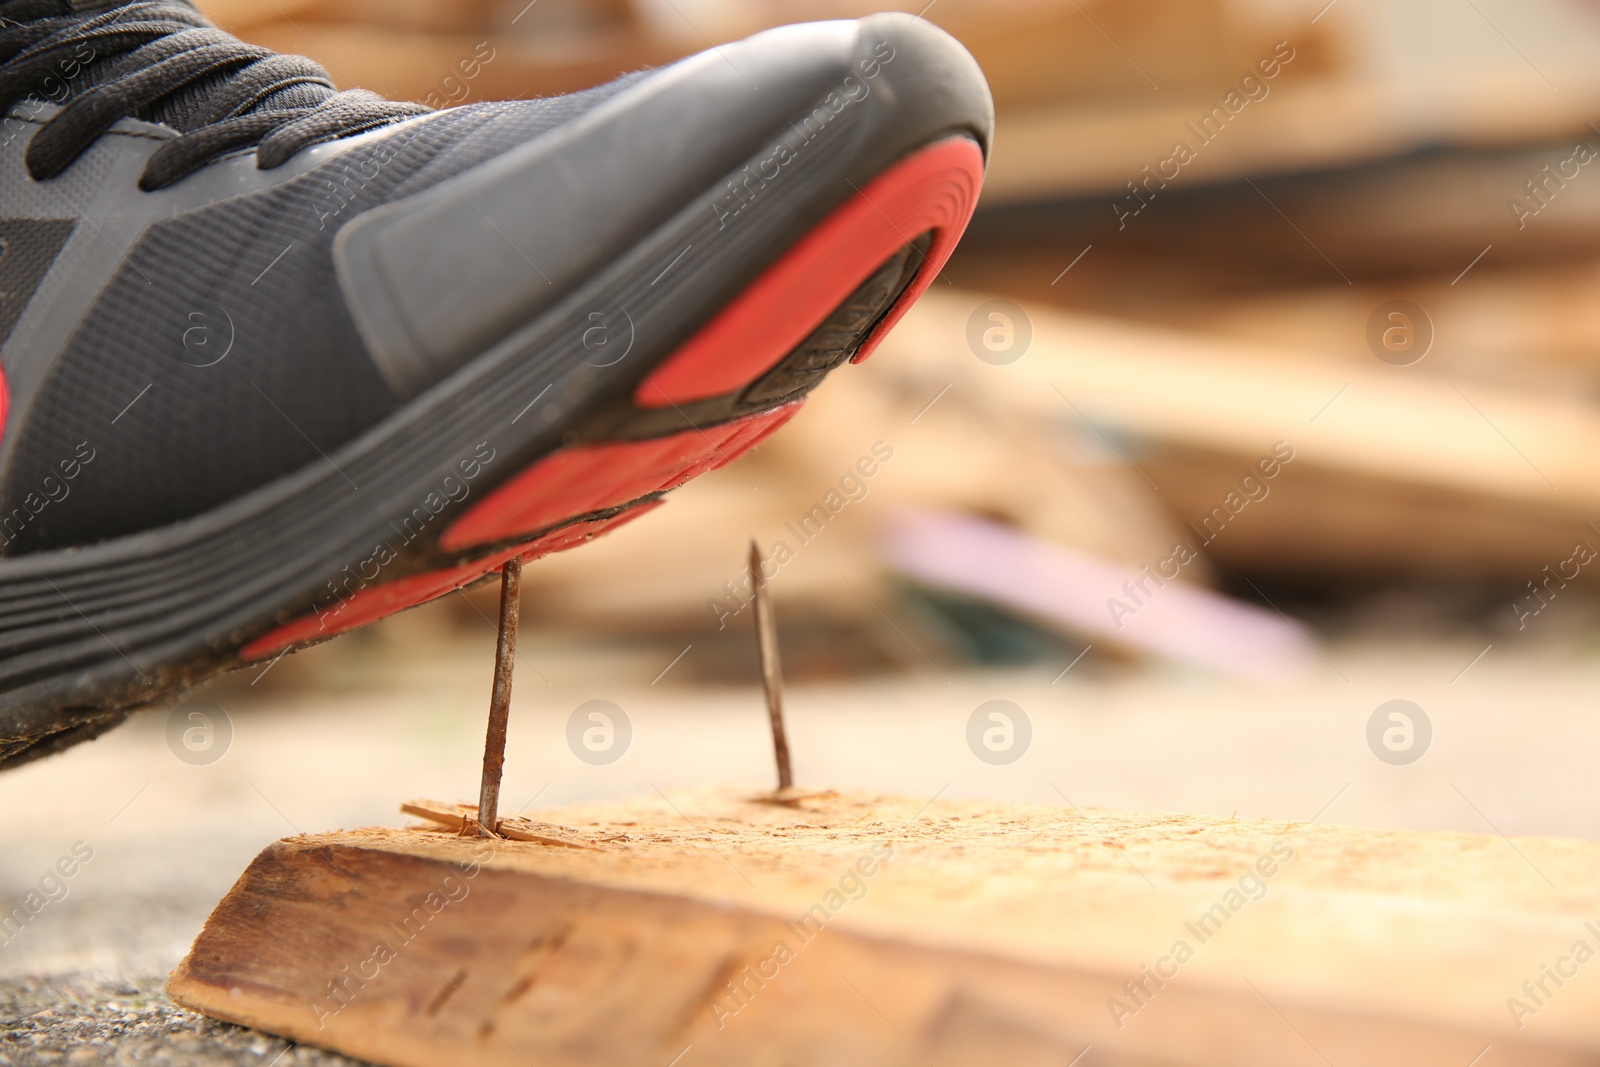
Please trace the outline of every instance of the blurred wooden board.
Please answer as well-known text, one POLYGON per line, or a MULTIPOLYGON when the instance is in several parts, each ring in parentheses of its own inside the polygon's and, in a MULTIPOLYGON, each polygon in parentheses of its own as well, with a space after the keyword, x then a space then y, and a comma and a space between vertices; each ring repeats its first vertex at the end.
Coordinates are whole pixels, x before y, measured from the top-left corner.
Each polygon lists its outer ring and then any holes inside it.
POLYGON ((1418 373, 1542 392, 1550 396, 1600 399, 1600 304, 1592 298, 1600 288, 1600 263, 1592 255, 1584 260, 1505 269, 1492 253, 1457 282, 1438 276, 1395 279, 1352 286, 1340 284, 1261 293, 1239 298, 1176 302, 1150 310, 1155 321, 1167 325, 1367 367, 1373 358, 1366 336, 1367 323, 1377 307, 1397 298, 1411 301, 1426 310, 1435 332, 1435 342, 1425 358, 1414 366, 1418 373))
POLYGON ((315 10, 322 0, 202 0, 196 5, 214 22, 226 29, 266 21, 285 20, 315 10))
POLYGON ((970 321, 989 296, 938 287, 928 293, 885 341, 875 359, 919 361, 957 388, 979 392, 1020 416, 1084 427, 1113 436, 1178 522, 1199 522, 1279 440, 1296 453, 1267 495, 1203 547, 1213 559, 1257 570, 1323 573, 1380 568, 1419 575, 1529 578, 1571 555, 1575 541, 1597 536, 1585 525, 1600 513, 1600 414, 1581 398, 1553 397, 1383 364, 1374 356, 1364 365, 1331 361, 1294 351, 1025 306, 1033 337, 1023 358, 996 368, 976 359, 966 339, 970 321))
MULTIPOLYGON (((318 58, 344 87, 361 86, 397 99, 425 99, 481 43, 508 57, 471 99, 519 98, 569 92, 783 23, 860 16, 888 8, 922 13, 965 43, 987 74, 1000 116, 984 194, 989 205, 1095 195, 1108 209, 1184 141, 1196 154, 1175 180, 1181 188, 1352 165, 1450 146, 1480 147, 1589 136, 1588 121, 1600 99, 1600 78, 1586 58, 1548 57, 1554 81, 1538 76, 1499 39, 1477 40, 1479 12, 1452 11, 1463 22, 1410 41, 1404 35, 1417 29, 1344 6, 1324 19, 1225 0, 945 0, 937 5, 849 0, 703 0, 685 8, 665 0, 203 0, 202 5, 219 23, 256 43, 318 58), (1276 54, 1293 56, 1264 83, 1242 84, 1276 54), (1227 134, 1202 137, 1192 128, 1217 108, 1227 134), (1390 70, 1389 51, 1403 51, 1414 61, 1390 70)), ((1533 22, 1537 41, 1593 39, 1593 22, 1551 4, 1533 22)))
POLYGON ((1368 286, 1395 290, 1429 283, 1445 289, 1470 266, 1462 286, 1484 271, 1591 263, 1600 241, 1600 189, 1574 180, 1522 227, 1507 204, 1512 192, 1533 204, 1523 185, 1545 165, 1563 162, 1583 137, 1600 142, 1582 126, 1566 141, 1554 130, 1543 143, 1476 150, 1440 150, 1362 165, 1337 165, 1313 173, 1233 175, 1225 184, 1177 183, 1157 193, 1141 213, 1120 221, 1112 205, 1137 206, 1108 193, 1051 203, 1004 205, 980 211, 947 271, 959 283, 1086 309, 1159 318, 1175 305, 1231 299, 1297 287, 1368 286), (1064 279, 1061 270, 1088 244, 1094 251, 1064 279))
MULTIPOLYGON (((1097 193, 1103 198, 1107 215, 1128 191, 1125 182, 1143 183, 1142 168, 1172 156, 1175 139, 1195 149, 1195 159, 1176 171, 1175 188, 1355 165, 1447 147, 1493 147, 1593 137, 1586 120, 1600 94, 1600 78, 1579 79, 1570 97, 1555 98, 1542 83, 1531 83, 1516 72, 1489 71, 1479 78, 1452 84, 1450 94, 1423 101, 1409 99, 1395 86, 1342 75, 1302 80, 1291 76, 1298 56, 1260 104, 1247 106, 1209 143, 1190 130, 1219 100, 1197 96, 1156 102, 1130 97, 1093 106, 1075 103, 1015 111, 997 125, 993 162, 985 180, 986 203, 1039 201, 1097 193)), ((1501 198, 1512 195, 1547 162, 1554 164, 1565 156, 1550 153, 1499 193, 1501 198)))
POLYGON ((1600 982, 1575 978, 1517 1019, 1507 1005, 1546 963, 1570 969, 1576 942, 1600 946, 1600 843, 1358 830, 1279 822, 1085 812, 1072 808, 850 795, 815 798, 791 807, 709 792, 540 811, 540 824, 587 848, 473 840, 444 832, 374 829, 290 838, 264 850, 220 905, 168 987, 179 1004, 309 1043, 389 1064, 829 1063, 834 1064, 1176 1064, 1278 1067, 1332 1063, 1462 1067, 1492 1044, 1497 1063, 1600 1064, 1600 982))

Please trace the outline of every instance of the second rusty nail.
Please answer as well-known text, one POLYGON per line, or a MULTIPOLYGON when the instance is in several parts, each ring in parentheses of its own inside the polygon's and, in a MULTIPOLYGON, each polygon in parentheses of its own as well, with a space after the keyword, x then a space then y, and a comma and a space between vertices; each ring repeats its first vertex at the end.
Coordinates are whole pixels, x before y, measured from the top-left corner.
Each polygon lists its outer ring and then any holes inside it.
POLYGON ((782 684, 776 624, 765 579, 761 569, 761 559, 758 544, 752 539, 750 547, 749 565, 762 678, 773 738, 780 791, 794 785, 782 710, 782 684))

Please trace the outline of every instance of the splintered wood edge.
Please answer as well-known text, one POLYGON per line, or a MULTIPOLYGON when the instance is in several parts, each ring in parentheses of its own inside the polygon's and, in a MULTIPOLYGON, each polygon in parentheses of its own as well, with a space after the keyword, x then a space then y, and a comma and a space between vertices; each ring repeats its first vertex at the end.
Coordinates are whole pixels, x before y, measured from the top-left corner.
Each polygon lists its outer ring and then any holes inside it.
MULTIPOLYGON (((515 841, 595 851, 603 851, 599 846, 579 840, 566 828, 513 816, 502 817, 494 831, 496 836, 515 841)), ((412 800, 401 805, 400 812, 421 818, 465 837, 476 836, 478 809, 477 805, 457 804, 425 800, 412 800)))
POLYGON ((823 800, 838 797, 837 790, 807 790, 800 787, 791 786, 766 793, 757 794, 748 798, 749 802, 787 807, 802 807, 806 801, 823 800))

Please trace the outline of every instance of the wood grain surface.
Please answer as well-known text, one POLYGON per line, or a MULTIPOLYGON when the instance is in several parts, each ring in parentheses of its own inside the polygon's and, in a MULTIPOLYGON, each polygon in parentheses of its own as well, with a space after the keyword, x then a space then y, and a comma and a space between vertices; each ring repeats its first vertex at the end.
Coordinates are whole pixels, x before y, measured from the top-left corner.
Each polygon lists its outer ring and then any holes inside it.
POLYGON ((484 842, 433 829, 372 829, 290 838, 264 850, 217 909, 168 988, 179 1004, 316 1045, 390 1064, 817 1063, 842 1064, 1139 1064, 1468 1064, 1552 1064, 1600 1063, 1600 898, 1600 844, 1567 840, 1362 830, 1292 823, 843 794, 779 804, 732 792, 700 792, 540 811, 539 832, 559 842, 484 842))

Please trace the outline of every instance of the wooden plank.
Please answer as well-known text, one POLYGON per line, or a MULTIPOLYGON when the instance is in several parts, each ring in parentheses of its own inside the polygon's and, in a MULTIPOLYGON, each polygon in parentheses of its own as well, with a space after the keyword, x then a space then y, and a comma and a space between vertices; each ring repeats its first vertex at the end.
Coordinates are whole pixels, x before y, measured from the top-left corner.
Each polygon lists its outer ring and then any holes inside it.
POLYGON ((1144 1064, 1291 1067, 1329 1062, 1462 1067, 1492 1044, 1495 1062, 1540 1065, 1600 1064, 1600 871, 1600 843, 1376 831, 1287 823, 858 795, 822 795, 786 807, 720 791, 542 811, 563 843, 483 842, 440 831, 374 829, 291 838, 264 850, 220 905, 168 987, 179 1004, 296 1039, 389 1064, 813 1063, 866 1064, 1144 1064), (1568 973, 1559 988, 1543 973, 1545 964, 1568 973), (1508 998, 1528 1004, 1515 1019, 1508 998))

